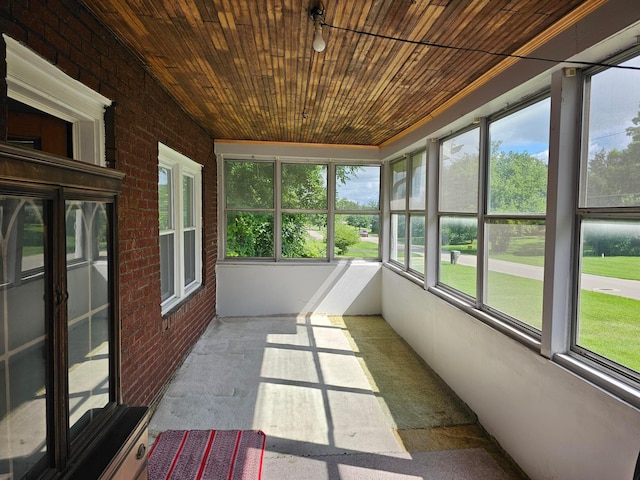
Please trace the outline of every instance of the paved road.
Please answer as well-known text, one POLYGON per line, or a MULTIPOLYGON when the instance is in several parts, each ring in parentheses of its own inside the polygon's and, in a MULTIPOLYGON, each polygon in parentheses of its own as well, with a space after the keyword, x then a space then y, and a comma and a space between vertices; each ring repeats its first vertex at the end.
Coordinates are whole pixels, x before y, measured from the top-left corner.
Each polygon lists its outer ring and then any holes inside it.
MULTIPOLYGON (((581 289, 586 290, 640 300, 640 281, 629 280, 586 274, 582 274, 581 279, 581 289)), ((489 268, 491 271, 543 281, 544 272, 542 267, 492 259, 489 262, 489 268)), ((462 265, 472 266, 476 266, 476 257, 473 255, 461 255, 458 259, 458 263, 462 265)), ((378 236, 374 237, 361 237, 361 241, 365 241, 378 243, 378 236)), ((309 229, 308 231, 313 238, 323 238, 319 232, 309 229)), ((443 253, 441 259, 446 262, 450 261, 450 253, 443 253)))
MULTIPOLYGON (((610 277, 599 276, 588 274, 582 274, 581 279, 581 287, 582 289, 640 300, 640 281, 619 279, 610 277)), ((496 272, 518 276, 543 281, 543 267, 522 264, 493 259, 489 261, 489 269, 496 272)), ((458 263, 462 265, 472 266, 476 266, 476 257, 472 255, 461 255, 458 259, 458 263)), ((450 261, 450 254, 442 254, 442 261, 450 261)))

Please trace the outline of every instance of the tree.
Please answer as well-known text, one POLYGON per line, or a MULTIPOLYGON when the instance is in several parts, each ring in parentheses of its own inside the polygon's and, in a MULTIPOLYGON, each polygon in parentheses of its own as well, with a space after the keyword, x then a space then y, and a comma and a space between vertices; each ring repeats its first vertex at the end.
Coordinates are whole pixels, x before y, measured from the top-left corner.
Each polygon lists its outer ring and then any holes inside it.
MULTIPOLYGON (((517 152, 500 150, 500 142, 495 142, 491 147, 490 167, 489 172, 489 212, 505 214, 544 214, 546 210, 547 182, 547 166, 544 161, 533 156, 527 152, 517 152)), ((507 219, 500 225, 495 225, 489 229, 489 240, 493 254, 505 252, 508 248, 512 237, 526 235, 532 230, 538 230, 538 225, 532 225, 525 221, 511 219, 507 219)))
POLYGON ((520 153, 511 151, 507 152, 499 150, 499 143, 493 146, 490 162, 489 181, 489 212, 494 213, 506 213, 521 214, 525 213, 538 214, 544 214, 546 210, 547 182, 547 166, 545 162, 532 156, 526 152, 520 153))
MULTIPOLYGON (((589 161, 587 176, 587 206, 608 207, 640 206, 640 110, 632 120, 633 125, 625 129, 630 141, 624 149, 598 150, 589 161)), ((584 234, 585 254, 612 256, 640 256, 640 235, 632 224, 613 227, 591 228, 584 234)))
POLYGON ((226 247, 227 255, 231 257, 269 257, 273 256, 273 215, 265 213, 241 212, 228 213, 227 228, 227 242, 226 247))
POLYGON ((635 206, 640 205, 640 111, 632 120, 633 125, 626 129, 627 136, 631 137, 631 141, 624 150, 614 149, 607 151, 602 149, 595 153, 593 158, 589 159, 587 187, 587 206, 613 207, 631 205, 635 206))
POLYGON ((360 241, 358 229, 343 222, 336 221, 335 226, 335 231, 334 236, 335 240, 334 244, 337 255, 345 255, 347 252, 349 247, 359 242, 360 241))
MULTIPOLYGON (((225 171, 225 197, 227 212, 227 236, 226 252, 228 256, 251 257, 274 257, 274 215, 260 210, 273 210, 274 204, 275 163, 271 162, 226 160, 224 165, 225 171)), ((291 258, 321 257, 326 255, 325 251, 308 241, 308 228, 313 225, 326 226, 327 214, 302 213, 306 210, 327 210, 327 165, 299 163, 283 163, 281 173, 281 206, 287 212, 282 215, 282 256, 291 258)), ((336 170, 336 181, 344 185, 362 166, 338 166, 336 170)), ((363 208, 354 203, 353 210, 363 208)), ((341 240, 342 248, 349 246, 341 240)))

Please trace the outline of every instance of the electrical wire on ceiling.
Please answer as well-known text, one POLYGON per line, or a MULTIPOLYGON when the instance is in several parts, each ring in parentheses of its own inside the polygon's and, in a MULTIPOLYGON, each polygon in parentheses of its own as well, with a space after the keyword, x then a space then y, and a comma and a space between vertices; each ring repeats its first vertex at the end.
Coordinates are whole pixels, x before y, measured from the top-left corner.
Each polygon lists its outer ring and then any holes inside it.
POLYGON ((310 57, 306 86, 305 91, 304 102, 303 107, 302 118, 306 120, 308 118, 307 107, 307 99, 309 90, 309 86, 311 79, 311 74, 313 63, 313 53, 311 59, 310 57))
POLYGON ((640 71, 640 67, 634 66, 622 65, 574 60, 561 60, 549 58, 496 52, 477 48, 454 46, 425 41, 405 39, 397 37, 344 27, 333 25, 322 21, 322 26, 337 30, 388 40, 404 43, 465 52, 478 53, 505 58, 511 58, 523 60, 531 60, 547 62, 557 64, 570 64, 582 66, 588 66, 614 68, 640 71))

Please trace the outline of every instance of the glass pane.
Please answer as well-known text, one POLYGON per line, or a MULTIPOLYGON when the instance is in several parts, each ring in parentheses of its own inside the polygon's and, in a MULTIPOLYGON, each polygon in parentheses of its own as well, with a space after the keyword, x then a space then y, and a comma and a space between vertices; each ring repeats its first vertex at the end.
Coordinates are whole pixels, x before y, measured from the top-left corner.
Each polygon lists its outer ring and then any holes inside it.
POLYGON ((183 227, 186 228, 195 227, 194 220, 195 217, 194 212, 194 178, 189 176, 184 175, 183 178, 183 227))
POLYGON ((579 313, 576 341, 578 345, 640 373, 640 323, 638 315, 640 309, 640 218, 632 222, 623 222, 596 220, 583 222, 581 239, 582 245, 581 272, 580 278, 581 286, 579 313))
POLYGON ((43 271, 44 267, 44 236, 42 213, 42 204, 27 200, 24 202, 23 231, 22 262, 22 277, 26 278, 28 275, 43 271))
POLYGON ((49 393, 46 388, 47 365, 46 348, 47 336, 44 298, 45 294, 45 282, 43 274, 21 280, 23 265, 32 266, 32 259, 36 265, 44 265, 44 224, 42 216, 43 202, 39 200, 1 196, 0 201, 0 232, 4 241, 0 242, 0 264, 1 282, 4 286, 0 290, 0 478, 22 478, 36 463, 47 455, 47 400, 49 393), (34 258, 25 262, 23 255, 34 258))
POLYGON ((336 208, 340 210, 379 210, 380 188, 380 166, 355 166, 336 166, 336 208))
POLYGON ((439 211, 446 212, 477 213, 478 207, 479 141, 479 129, 477 128, 442 142, 440 150, 440 174, 439 211))
POLYGON ((164 301, 175 294, 174 251, 174 233, 169 234, 160 235, 160 258, 161 280, 161 300, 164 301))
POLYGON ((477 222, 476 218, 458 217, 440 217, 441 259, 439 281, 471 296, 476 297, 477 239, 477 222))
POLYGON ((196 259, 195 255, 196 251, 196 230, 189 230, 184 232, 184 286, 187 286, 196 280, 196 259))
POLYGON ((327 252, 326 232, 327 218, 327 214, 283 214, 282 219, 282 257, 287 258, 326 258, 327 252))
POLYGON ((425 209, 426 203, 426 151, 422 151, 416 153, 411 156, 411 168, 412 172, 411 181, 411 190, 409 200, 409 208, 412 210, 421 210, 425 209))
POLYGON ((411 215, 410 220, 410 229, 411 233, 410 242, 410 253, 411 251, 409 268, 416 271, 424 274, 425 258, 425 215, 411 215))
POLYGON ((282 164, 282 208, 291 209, 323 210, 327 210, 327 165, 294 164, 282 164))
POLYGON ((230 208, 274 208, 274 162, 256 162, 234 161, 227 160, 225 163, 225 180, 226 206, 230 208))
POLYGON ((173 228, 172 207, 173 203, 172 180, 172 173, 171 169, 164 167, 159 167, 158 196, 159 194, 159 227, 161 231, 171 229, 173 228))
POLYGON ((550 102, 548 98, 491 123, 489 130, 491 151, 489 166, 489 213, 536 214, 546 214, 547 173, 549 142, 550 102))
POLYGON ((96 414, 110 401, 109 360, 111 354, 109 323, 110 314, 109 291, 109 259, 99 255, 100 241, 105 242, 108 237, 106 218, 106 205, 102 203, 88 202, 67 202, 67 212, 74 212, 76 231, 76 243, 80 242, 86 246, 85 256, 88 261, 83 263, 71 262, 67 264, 68 315, 69 407, 71 434, 73 438, 89 424, 96 414))
POLYGON ((66 210, 66 226, 66 253, 67 261, 82 260, 85 258, 85 246, 83 242, 86 241, 86 235, 84 234, 83 219, 83 213, 81 209, 81 205, 77 203, 68 203, 66 210))
POLYGON ((404 210, 406 207, 406 197, 407 193, 406 188, 407 164, 407 160, 401 160, 391 164, 391 189, 390 208, 393 210, 404 210))
POLYGON ((503 312, 536 328, 541 329, 542 311, 545 226, 543 222, 529 222, 512 220, 487 224, 488 255, 487 304, 494 308, 503 312))
POLYGON ((378 238, 379 226, 379 215, 348 214, 336 215, 335 220, 335 236, 334 240, 335 250, 335 256, 342 258, 379 258, 378 238))
MULTIPOLYGON (((640 170, 638 163, 640 152, 640 71, 610 68, 591 77, 589 94, 586 107, 586 113, 588 136, 583 147, 585 160, 582 177, 585 182, 581 199, 581 206, 595 207, 640 206, 640 170)), ((636 57, 621 64, 640 68, 640 57, 636 57)))
POLYGON ((274 217, 272 213, 228 212, 227 214, 226 233, 226 257, 274 257, 274 217))
POLYGON ((391 231, 390 240, 391 238, 390 251, 390 259, 398 262, 404 264, 405 256, 406 222, 406 216, 402 214, 391 214, 391 223, 390 227, 391 231))

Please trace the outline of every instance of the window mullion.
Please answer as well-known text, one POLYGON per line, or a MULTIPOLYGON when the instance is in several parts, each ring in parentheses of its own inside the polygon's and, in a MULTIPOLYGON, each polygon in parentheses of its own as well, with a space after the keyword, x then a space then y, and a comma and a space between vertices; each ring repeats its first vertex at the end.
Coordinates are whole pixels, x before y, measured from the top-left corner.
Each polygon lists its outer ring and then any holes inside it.
POLYGON ((184 244, 183 234, 184 230, 183 225, 183 207, 182 168, 180 164, 175 164, 172 170, 173 174, 174 196, 174 223, 173 227, 174 231, 174 285, 175 295, 180 299, 184 294, 184 244))
POLYGON ((440 262, 440 246, 439 231, 438 208, 438 187, 440 142, 433 140, 428 143, 427 150, 427 171, 425 225, 425 288, 436 285, 438 277, 438 273, 440 262))
POLYGON ((202 275, 202 255, 198 253, 202 252, 203 242, 203 237, 202 230, 203 226, 202 197, 202 182, 201 175, 194 176, 193 208, 195 237, 195 264, 196 272, 195 281, 200 284, 203 280, 202 275))
POLYGON ((282 200, 282 162, 278 159, 276 159, 274 173, 275 177, 274 182, 274 220, 273 218, 274 226, 274 256, 276 263, 282 259, 282 200))
POLYGON ((489 150, 490 152, 488 121, 487 117, 482 117, 480 124, 479 147, 478 195, 477 214, 477 266, 476 273, 477 277, 476 292, 476 304, 479 308, 486 303, 487 297, 487 282, 488 266, 487 259, 488 241, 486 234, 485 216, 488 206, 488 194, 489 150))
POLYGON ((575 204, 579 174, 579 123, 575 120, 581 116, 582 82, 582 75, 567 77, 562 70, 554 73, 552 77, 551 94, 551 118, 547 197, 547 215, 545 241, 545 260, 541 354, 551 359, 555 353, 565 352, 569 349, 571 325, 575 318, 575 304, 574 300, 576 288, 573 248, 574 250, 576 225, 575 204))
POLYGON ((49 372, 52 391, 47 397, 51 411, 48 428, 52 428, 52 434, 48 434, 52 455, 53 464, 59 469, 65 468, 70 449, 69 420, 69 402, 68 391, 69 387, 68 370, 68 316, 67 307, 66 254, 65 209, 64 199, 62 190, 58 190, 51 204, 51 213, 46 217, 51 220, 50 237, 46 239, 45 245, 50 247, 49 256, 44 270, 52 273, 45 276, 50 283, 45 301, 49 301, 51 310, 50 330, 52 338, 51 343, 51 372, 49 372))
POLYGON ((405 180, 406 184, 405 191, 405 204, 404 208, 405 224, 405 243, 404 270, 409 271, 410 267, 411 253, 411 236, 412 232, 411 227, 410 198, 412 193, 413 161, 413 156, 409 154, 405 154, 405 163, 406 167, 405 180))
POLYGON ((328 207, 327 226, 327 261, 329 262, 333 260, 335 256, 335 230, 336 208, 336 167, 335 163, 330 161, 328 165, 327 180, 328 195, 327 198, 328 207))

